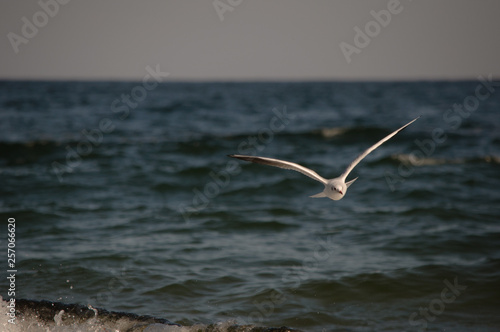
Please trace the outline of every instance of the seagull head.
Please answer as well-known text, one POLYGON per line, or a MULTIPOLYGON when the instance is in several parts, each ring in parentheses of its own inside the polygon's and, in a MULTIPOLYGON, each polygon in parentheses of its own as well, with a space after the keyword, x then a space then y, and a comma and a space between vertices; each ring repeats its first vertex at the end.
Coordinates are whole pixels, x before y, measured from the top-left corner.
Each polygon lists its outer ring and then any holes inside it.
POLYGON ((335 191, 341 194, 342 195, 344 195, 345 189, 341 187, 344 187, 340 185, 335 185, 337 186, 332 186, 332 191, 335 191))
POLYGON ((326 196, 333 200, 339 200, 344 197, 345 193, 346 193, 347 187, 344 182, 340 180, 334 179, 327 183, 325 187, 325 192, 326 196))

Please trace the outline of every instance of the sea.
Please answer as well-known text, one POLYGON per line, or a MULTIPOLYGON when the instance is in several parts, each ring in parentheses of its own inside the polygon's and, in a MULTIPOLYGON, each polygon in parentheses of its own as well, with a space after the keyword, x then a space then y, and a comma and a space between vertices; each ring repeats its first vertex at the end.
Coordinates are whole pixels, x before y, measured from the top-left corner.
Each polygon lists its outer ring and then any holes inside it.
POLYGON ((153 84, 140 81, 0 81, 0 331, 227 331, 500 331, 500 84, 486 73, 468 81, 358 82, 168 82, 153 84), (247 162, 228 157, 232 154, 255 155, 291 161, 312 169, 327 179, 339 176, 356 156, 385 136, 416 118, 420 118, 367 156, 354 169, 346 180, 357 178, 340 201, 309 197, 322 191, 324 185, 296 172, 247 162))

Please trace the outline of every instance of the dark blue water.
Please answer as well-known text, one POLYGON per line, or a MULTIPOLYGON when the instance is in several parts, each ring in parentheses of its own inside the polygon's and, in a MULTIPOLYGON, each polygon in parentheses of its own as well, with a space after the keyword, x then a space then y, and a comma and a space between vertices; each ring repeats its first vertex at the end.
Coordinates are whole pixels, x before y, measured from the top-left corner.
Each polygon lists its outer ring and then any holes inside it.
MULTIPOLYGON (((314 331, 500 331, 500 85, 483 85, 480 80, 464 82, 262 83, 169 83, 146 89, 138 82, 0 82, 0 198, 2 269, 1 298, 10 300, 7 259, 8 218, 15 218, 16 263, 15 298, 63 302, 168 319, 193 331, 215 324, 225 332, 231 325, 278 326, 314 331), (359 177, 341 201, 308 198, 324 189, 322 185, 298 173, 227 158, 227 154, 254 154, 293 161, 313 169, 326 178, 337 177, 362 150, 419 115, 420 119, 369 155, 347 178, 359 177)), ((17 325, 9 324, 4 314, 0 326, 11 331, 127 330, 114 321, 75 322, 63 324, 62 313, 45 321, 18 308, 17 325)), ((180 331, 181 327, 154 326, 155 330, 180 331)))

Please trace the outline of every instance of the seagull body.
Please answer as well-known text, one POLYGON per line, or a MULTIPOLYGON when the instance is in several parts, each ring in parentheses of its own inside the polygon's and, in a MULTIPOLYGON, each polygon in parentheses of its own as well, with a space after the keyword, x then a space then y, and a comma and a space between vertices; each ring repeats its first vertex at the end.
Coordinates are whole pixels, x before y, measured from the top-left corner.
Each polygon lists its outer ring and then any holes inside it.
POLYGON ((301 165, 292 162, 264 157, 241 155, 228 155, 231 157, 259 164, 267 165, 295 171, 299 172, 317 181, 322 183, 325 187, 323 191, 315 195, 309 196, 314 198, 327 197, 333 200, 339 200, 343 198, 346 193, 347 189, 357 178, 357 177, 345 183, 346 178, 356 165, 370 153, 381 145, 415 121, 419 118, 419 116, 405 125, 388 135, 366 150, 353 160, 342 174, 338 177, 331 179, 325 179, 314 171, 301 165))

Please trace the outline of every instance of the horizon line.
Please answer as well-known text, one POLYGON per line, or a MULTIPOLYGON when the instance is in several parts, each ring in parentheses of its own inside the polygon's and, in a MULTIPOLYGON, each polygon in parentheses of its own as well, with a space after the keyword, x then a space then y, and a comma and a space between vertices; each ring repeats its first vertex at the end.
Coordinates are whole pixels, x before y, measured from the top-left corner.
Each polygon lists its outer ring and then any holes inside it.
MULTIPOLYGON (((176 78, 171 76, 160 83, 282 83, 319 82, 342 82, 346 83, 367 82, 458 82, 475 81, 478 77, 471 77, 467 75, 460 77, 409 77, 405 78, 399 77, 369 77, 363 78, 341 77, 323 78, 325 77, 312 78, 314 77, 300 78, 228 78, 176 78)), ((0 82, 92 82, 140 82, 143 78, 129 77, 39 77, 0 77, 0 82)))

